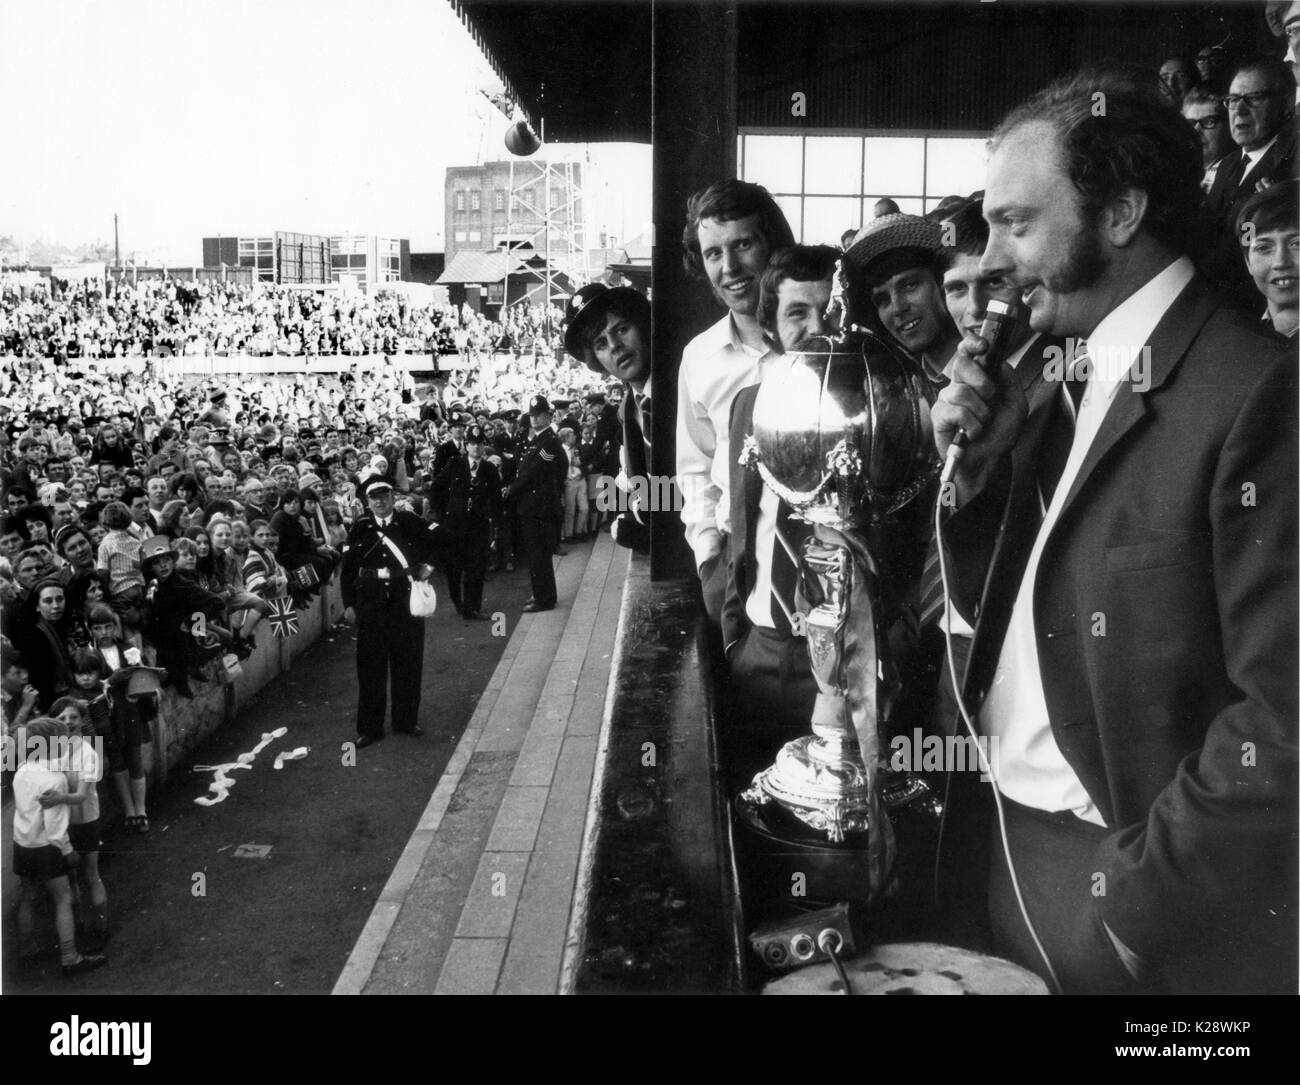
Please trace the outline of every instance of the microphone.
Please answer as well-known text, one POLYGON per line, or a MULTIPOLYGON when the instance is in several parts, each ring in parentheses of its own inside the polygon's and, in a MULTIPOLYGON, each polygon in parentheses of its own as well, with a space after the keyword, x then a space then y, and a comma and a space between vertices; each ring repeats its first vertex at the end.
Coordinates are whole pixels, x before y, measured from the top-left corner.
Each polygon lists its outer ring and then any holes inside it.
MULTIPOLYGON (((997 373, 1002 364, 1011 353, 1011 346, 1020 316, 1019 308, 1016 304, 991 298, 987 304, 986 315, 978 333, 988 344, 988 349, 979 361, 981 368, 991 376, 997 373)), ((968 438, 965 430, 959 430, 949 448, 940 482, 948 482, 958 461, 964 453, 968 438)))

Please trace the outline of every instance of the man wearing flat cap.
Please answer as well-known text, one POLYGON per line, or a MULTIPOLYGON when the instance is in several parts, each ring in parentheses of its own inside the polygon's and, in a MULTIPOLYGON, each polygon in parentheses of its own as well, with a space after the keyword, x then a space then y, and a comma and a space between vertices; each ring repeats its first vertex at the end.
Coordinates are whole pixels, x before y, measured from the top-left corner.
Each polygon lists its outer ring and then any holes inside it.
POLYGON ((515 478, 505 490, 505 499, 512 502, 519 522, 520 539, 529 565, 532 595, 522 609, 527 613, 549 610, 556 606, 557 594, 552 557, 559 539, 562 511, 563 478, 557 465, 565 463, 562 446, 551 424, 551 408, 546 396, 534 395, 529 404, 530 437, 522 451, 515 478))
POLYGON ((368 468, 359 476, 360 490, 369 510, 354 523, 343 551, 340 583, 346 621, 357 621, 357 669, 359 693, 356 725, 358 750, 383 739, 390 681, 392 693, 392 731, 419 738, 424 733, 418 722, 425 630, 424 619, 411 616, 409 605, 411 579, 428 580, 432 563, 450 541, 450 533, 436 523, 428 523, 410 511, 395 509, 396 496, 389 477, 368 468))
POLYGON ((607 374, 625 383, 630 392, 618 410, 623 433, 618 487, 633 494, 632 508, 618 516, 611 533, 619 544, 642 551, 649 551, 649 510, 638 508, 635 494, 654 491, 631 480, 649 480, 651 438, 650 415, 651 390, 650 303, 642 294, 629 287, 610 288, 595 282, 577 291, 570 305, 565 340, 566 349, 596 373, 607 374))
POLYGON ((874 312, 881 328, 934 376, 939 375, 955 351, 960 338, 945 305, 938 258, 944 236, 940 224, 914 215, 886 214, 869 222, 857 235, 844 254, 849 278, 850 314, 859 319, 866 305, 874 312))

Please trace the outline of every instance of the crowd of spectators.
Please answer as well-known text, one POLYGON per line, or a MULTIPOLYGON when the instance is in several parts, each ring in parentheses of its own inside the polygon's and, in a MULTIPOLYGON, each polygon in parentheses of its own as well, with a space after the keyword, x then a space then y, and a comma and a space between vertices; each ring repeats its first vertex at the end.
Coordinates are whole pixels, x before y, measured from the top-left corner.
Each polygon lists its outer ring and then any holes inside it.
POLYGON ((474 311, 467 305, 419 304, 398 291, 379 291, 372 295, 325 292, 299 287, 204 280, 189 282, 166 276, 89 279, 74 282, 11 272, 0 274, 0 356, 72 358, 136 358, 160 355, 324 356, 413 353, 454 354, 475 358, 495 353, 555 357, 561 324, 556 309, 548 317, 542 305, 518 305, 498 322, 474 311))

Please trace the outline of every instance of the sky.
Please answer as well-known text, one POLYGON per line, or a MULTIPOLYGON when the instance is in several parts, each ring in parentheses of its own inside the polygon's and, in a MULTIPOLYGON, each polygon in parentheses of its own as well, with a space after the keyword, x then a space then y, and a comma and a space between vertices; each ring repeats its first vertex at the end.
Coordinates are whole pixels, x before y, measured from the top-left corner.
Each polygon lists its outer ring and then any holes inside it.
MULTIPOLYGON (((413 252, 443 250, 443 178, 446 167, 507 158, 502 138, 509 123, 478 91, 500 89, 499 79, 444 0, 0 0, 0 141, 8 160, 0 176, 0 235, 69 245, 113 240, 113 214, 118 213, 122 258, 135 251, 177 266, 201 263, 202 236, 251 236, 279 229, 322 234, 369 233, 410 238, 413 252)), ((648 227, 650 216, 650 150, 632 145, 590 145, 602 189, 619 195, 611 200, 592 193, 591 208, 609 215, 592 225, 630 239, 648 227)), ((557 148, 581 159, 583 148, 557 148)))

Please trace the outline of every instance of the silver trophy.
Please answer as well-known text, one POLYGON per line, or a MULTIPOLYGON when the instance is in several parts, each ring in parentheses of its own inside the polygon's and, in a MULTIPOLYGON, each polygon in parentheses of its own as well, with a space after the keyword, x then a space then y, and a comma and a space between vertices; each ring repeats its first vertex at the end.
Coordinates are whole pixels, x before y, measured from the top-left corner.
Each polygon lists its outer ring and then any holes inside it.
POLYGON ((883 337, 858 329, 840 338, 817 337, 774 362, 778 369, 765 377, 754 406, 754 430, 740 457, 813 531, 799 556, 799 598, 796 608, 802 618, 812 668, 819 690, 811 722, 812 733, 786 744, 737 801, 751 816, 782 811, 827 842, 863 848, 872 854, 872 896, 888 883, 894 844, 886 812, 902 805, 928 800, 928 787, 910 774, 889 772, 880 755, 879 728, 895 692, 883 628, 897 576, 887 560, 904 531, 904 545, 923 549, 926 541, 916 501, 937 475, 925 378, 916 363, 883 337))

